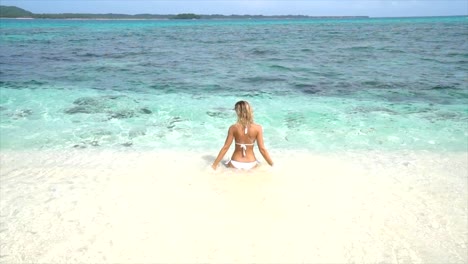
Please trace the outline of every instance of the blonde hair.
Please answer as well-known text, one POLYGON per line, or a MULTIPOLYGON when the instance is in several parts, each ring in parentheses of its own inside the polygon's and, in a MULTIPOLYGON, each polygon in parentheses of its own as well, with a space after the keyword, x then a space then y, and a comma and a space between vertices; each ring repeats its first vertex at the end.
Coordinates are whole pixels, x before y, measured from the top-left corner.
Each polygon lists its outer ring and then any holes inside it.
POLYGON ((249 103, 246 101, 238 101, 235 105, 235 110, 238 118, 237 122, 245 127, 247 127, 251 124, 253 123, 253 110, 249 103))

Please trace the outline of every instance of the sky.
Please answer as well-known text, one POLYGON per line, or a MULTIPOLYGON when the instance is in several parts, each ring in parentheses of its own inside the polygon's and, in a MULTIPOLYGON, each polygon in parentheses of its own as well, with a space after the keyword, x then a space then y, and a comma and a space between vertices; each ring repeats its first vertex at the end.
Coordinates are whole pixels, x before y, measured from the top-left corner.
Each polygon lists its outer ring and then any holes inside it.
POLYGON ((233 14, 266 15, 299 15, 322 16, 358 16, 385 17, 433 16, 468 15, 468 0, 206 0, 202 1, 198 0, 0 0, 2 5, 16 6, 35 13, 104 13, 137 14, 147 13, 152 14, 174 14, 185 13, 208 14, 218 14, 229 15, 233 14))

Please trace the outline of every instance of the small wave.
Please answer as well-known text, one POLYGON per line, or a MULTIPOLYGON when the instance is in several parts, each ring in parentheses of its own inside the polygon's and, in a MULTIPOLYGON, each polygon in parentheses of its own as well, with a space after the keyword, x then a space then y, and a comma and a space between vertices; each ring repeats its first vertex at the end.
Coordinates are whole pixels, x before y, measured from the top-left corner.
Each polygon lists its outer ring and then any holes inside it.
POLYGON ((35 80, 31 80, 29 81, 23 82, 24 86, 25 85, 31 86, 29 85, 37 86, 41 86, 47 84, 47 82, 35 80))
POLYGON ((439 84, 441 85, 437 85, 430 88, 430 90, 442 90, 457 89, 457 87, 452 85, 447 85, 439 84))
POLYGON ((216 118, 226 119, 232 116, 230 115, 232 114, 222 111, 207 111, 206 114, 211 117, 216 118))
POLYGON ((270 53, 268 50, 256 49, 258 48, 254 49, 250 52, 254 55, 266 55, 270 53))
POLYGON ((344 50, 359 51, 369 51, 374 50, 374 47, 366 46, 358 46, 354 47, 347 48, 344 50))
POLYGON ((315 94, 321 92, 321 89, 316 86, 318 85, 310 84, 295 84, 294 87, 297 90, 301 91, 302 93, 309 94, 315 94))
POLYGON ((399 113, 395 111, 388 108, 382 107, 368 106, 357 106, 359 107, 354 107, 353 110, 358 113, 366 113, 381 112, 394 115, 398 115, 399 113))
POLYGON ((0 87, 5 88, 11 88, 15 89, 14 88, 18 87, 18 83, 13 81, 0 81, 0 87))
POLYGON ((383 48, 378 50, 382 51, 387 52, 394 54, 402 54, 407 53, 403 50, 392 48, 383 48))
POLYGON ((451 52, 447 53, 447 56, 450 57, 457 57, 468 58, 468 53, 454 52, 451 52))
POLYGON ((41 59, 45 60, 54 61, 71 62, 76 60, 73 59, 68 57, 52 56, 42 56, 41 59))
POLYGON ((110 58, 119 59, 123 58, 132 57, 132 58, 138 56, 145 56, 148 54, 145 52, 123 52, 121 53, 115 53, 106 55, 106 57, 110 58))
POLYGON ((391 84, 386 83, 378 81, 365 81, 361 83, 363 84, 361 85, 367 86, 372 88, 389 89, 394 88, 395 86, 391 84))
POLYGON ((103 57, 103 55, 98 54, 94 53, 90 53, 89 52, 82 54, 78 54, 77 56, 81 57, 90 58, 94 58, 103 57))
POLYGON ((250 83, 255 83, 272 82, 280 82, 287 81, 283 78, 277 77, 264 76, 264 77, 259 76, 257 77, 251 77, 241 78, 240 81, 250 83))
POLYGON ((230 42, 227 40, 205 40, 203 41, 202 39, 201 43, 206 44, 225 44, 230 42))
POLYGON ((293 70, 291 68, 279 65, 271 65, 270 68, 272 69, 285 71, 289 71, 293 70))
POLYGON ((78 43, 82 43, 90 41, 94 41, 91 39, 69 39, 68 42, 71 43, 75 43, 73 44, 78 43))
POLYGON ((32 89, 37 88, 43 86, 47 84, 47 82, 35 80, 30 80, 28 81, 19 82, 13 81, 0 81, 0 86, 5 88, 18 89, 26 89, 24 88, 32 89))

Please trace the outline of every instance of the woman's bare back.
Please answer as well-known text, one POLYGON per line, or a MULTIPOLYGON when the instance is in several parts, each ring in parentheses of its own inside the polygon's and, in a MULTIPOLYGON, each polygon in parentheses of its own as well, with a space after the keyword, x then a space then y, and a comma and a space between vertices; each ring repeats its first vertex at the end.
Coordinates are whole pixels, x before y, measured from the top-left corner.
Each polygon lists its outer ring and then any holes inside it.
POLYGON ((237 123, 231 126, 234 129, 235 149, 231 159, 237 161, 243 162, 247 162, 256 161, 256 158, 253 149, 256 140, 259 133, 260 126, 256 124, 252 124, 246 128, 241 125, 237 123))

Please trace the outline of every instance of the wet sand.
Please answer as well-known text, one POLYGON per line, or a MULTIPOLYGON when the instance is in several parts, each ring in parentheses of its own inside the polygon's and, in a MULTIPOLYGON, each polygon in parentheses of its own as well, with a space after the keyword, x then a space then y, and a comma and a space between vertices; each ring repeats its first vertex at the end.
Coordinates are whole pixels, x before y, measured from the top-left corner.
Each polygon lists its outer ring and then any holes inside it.
POLYGON ((221 168, 214 172, 209 166, 217 152, 185 152, 163 151, 156 152, 71 150, 67 151, 1 151, 0 169, 0 263, 266 263, 467 263, 468 209, 468 154, 423 152, 401 153, 364 152, 324 154, 288 151, 271 153, 277 166, 270 168, 265 162, 256 170, 247 172, 221 168))

